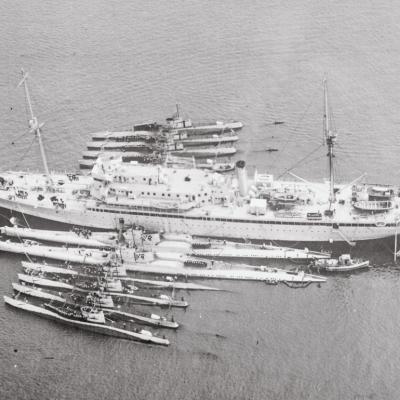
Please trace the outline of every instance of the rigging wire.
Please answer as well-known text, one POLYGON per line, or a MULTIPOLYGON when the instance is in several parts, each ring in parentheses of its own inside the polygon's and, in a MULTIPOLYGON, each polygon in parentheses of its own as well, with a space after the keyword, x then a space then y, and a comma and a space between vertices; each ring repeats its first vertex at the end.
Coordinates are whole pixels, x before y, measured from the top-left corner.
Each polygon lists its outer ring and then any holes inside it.
MULTIPOLYGON (((285 171, 285 172, 281 174, 281 175, 276 178, 279 179, 288 172, 297 167, 306 164, 302 164, 302 162, 308 158, 311 155, 316 152, 322 147, 324 146, 320 145, 320 146, 313 150, 304 157, 294 165, 290 168, 286 170, 285 171)), ((321 156, 316 159, 323 157, 321 156)))
POLYGON ((28 148, 23 155, 19 160, 15 166, 16 167, 13 167, 17 169, 19 164, 20 164, 23 159, 32 146, 35 142, 35 138, 34 138, 28 148))
POLYGON ((283 147, 281 152, 276 158, 268 170, 267 173, 269 173, 272 167, 274 167, 276 163, 280 158, 283 152, 291 140, 293 136, 297 131, 298 128, 302 122, 309 109, 313 103, 315 99, 323 84, 323 80, 320 85, 314 94, 313 98, 312 99, 308 105, 299 122, 296 126, 286 142, 283 147))
MULTIPOLYGON (((49 94, 40 86, 36 83, 34 79, 31 79, 30 82, 32 86, 34 86, 41 99, 41 105, 46 104, 50 105, 46 108, 51 108, 53 114, 57 113, 58 116, 62 112, 64 116, 62 120, 65 122, 65 126, 71 127, 75 126, 73 131, 79 133, 79 137, 85 144, 85 133, 80 126, 81 125, 76 125, 76 118, 71 117, 71 116, 63 111, 61 107, 60 102, 55 100, 53 96, 49 94)), ((59 135, 58 137, 50 136, 48 138, 47 144, 53 145, 55 143, 59 148, 60 141, 63 141, 68 148, 71 148, 71 144, 75 150, 76 148, 75 143, 71 142, 68 135, 59 135)), ((36 92, 31 90, 30 94, 35 104, 35 108, 39 110, 38 103, 33 92, 36 92)))
POLYGON ((350 158, 347 153, 345 149, 339 144, 336 145, 340 148, 340 149, 342 153, 344 153, 345 156, 348 156, 340 160, 341 162, 341 164, 346 162, 350 165, 351 169, 357 170, 358 171, 362 173, 366 172, 365 171, 357 167, 358 166, 352 163, 349 163, 350 158))
POLYGON ((10 143, 9 143, 2 147, 0 147, 0 151, 1 151, 5 149, 11 145, 12 146, 20 139, 29 132, 25 132, 23 133, 15 139, 10 143))

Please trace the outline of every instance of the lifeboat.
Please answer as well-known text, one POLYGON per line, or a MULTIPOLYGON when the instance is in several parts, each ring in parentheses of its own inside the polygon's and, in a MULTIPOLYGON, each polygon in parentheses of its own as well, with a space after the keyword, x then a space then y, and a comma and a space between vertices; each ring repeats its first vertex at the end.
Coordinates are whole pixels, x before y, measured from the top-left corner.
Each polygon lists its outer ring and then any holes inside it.
POLYGON ((392 209, 396 206, 395 205, 393 201, 370 201, 365 200, 361 201, 355 202, 353 206, 357 209, 361 211, 376 212, 382 212, 387 211, 392 209))

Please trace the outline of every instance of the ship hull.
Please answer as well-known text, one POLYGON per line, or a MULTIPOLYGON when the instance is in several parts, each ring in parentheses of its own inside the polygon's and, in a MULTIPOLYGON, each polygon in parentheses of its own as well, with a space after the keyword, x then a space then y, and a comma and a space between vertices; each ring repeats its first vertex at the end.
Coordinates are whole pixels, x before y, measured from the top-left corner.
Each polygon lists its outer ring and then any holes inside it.
POLYGON ((206 217, 201 210, 196 214, 186 215, 175 213, 133 210, 107 209, 89 208, 82 210, 59 209, 43 207, 35 207, 29 204, 0 198, 0 207, 18 214, 23 213, 25 218, 34 217, 39 219, 41 223, 48 222, 54 226, 54 222, 60 223, 66 226, 83 226, 100 230, 118 229, 119 221, 123 217, 125 224, 145 225, 147 229, 162 230, 166 232, 175 232, 179 231, 198 236, 241 239, 245 237, 251 240, 297 242, 343 242, 351 240, 353 242, 391 237, 397 234, 396 223, 389 223, 384 226, 378 226, 374 223, 352 223, 337 221, 300 221, 277 220, 237 219, 232 217, 228 218, 206 217))
POLYGON ((238 141, 238 136, 226 136, 228 137, 224 137, 208 138, 204 139, 198 138, 177 140, 173 141, 178 144, 181 144, 186 147, 195 146, 201 146, 225 144, 229 144, 238 141))
POLYGON ((103 325, 66 319, 55 313, 40 307, 4 296, 5 303, 9 305, 42 317, 48 319, 67 325, 97 333, 118 338, 149 343, 164 345, 169 345, 169 340, 133 332, 103 325))
POLYGON ((236 153, 236 149, 232 147, 223 147, 221 148, 216 147, 203 149, 192 148, 181 150, 171 151, 170 154, 174 156, 183 157, 194 157, 198 158, 217 157, 225 157, 232 156, 236 153))
POLYGON ((291 273, 285 270, 269 271, 242 269, 233 269, 229 270, 225 269, 204 269, 200 268, 196 269, 182 268, 172 268, 168 266, 145 264, 141 265, 137 264, 132 266, 131 271, 153 274, 172 274, 180 276, 204 279, 217 279, 240 280, 282 282, 296 282, 300 283, 305 282, 325 282, 327 279, 321 276, 301 273, 291 273))
MULTIPOLYGON (((194 256, 209 257, 227 257, 236 258, 240 257, 249 258, 280 259, 306 260, 313 260, 321 257, 321 255, 316 255, 312 253, 307 253, 303 251, 289 250, 271 250, 253 249, 229 248, 221 248, 199 249, 191 250, 190 255, 194 256)), ((328 259, 329 255, 323 256, 322 257, 328 259)))
POLYGON ((220 124, 216 124, 203 126, 187 127, 177 129, 178 132, 185 132, 190 135, 197 134, 217 134, 225 132, 231 130, 236 132, 242 129, 243 124, 239 122, 233 122, 235 123, 220 124))

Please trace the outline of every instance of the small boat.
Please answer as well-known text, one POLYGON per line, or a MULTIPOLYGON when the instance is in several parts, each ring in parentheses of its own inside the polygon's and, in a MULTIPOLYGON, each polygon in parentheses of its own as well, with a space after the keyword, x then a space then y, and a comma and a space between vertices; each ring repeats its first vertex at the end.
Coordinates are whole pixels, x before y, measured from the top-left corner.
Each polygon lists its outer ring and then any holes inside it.
MULTIPOLYGON (((231 171, 235 169, 235 163, 216 163, 210 168, 215 172, 219 172, 219 173, 231 171)), ((206 168, 202 166, 205 164, 197 164, 198 168, 203 169, 201 168, 206 169, 206 168)))
POLYGON ((129 330, 124 323, 123 328, 117 328, 107 321, 104 315, 104 312, 88 306, 81 308, 79 312, 69 309, 58 308, 50 304, 45 304, 44 307, 39 307, 24 301, 4 296, 5 303, 11 306, 40 316, 49 319, 82 329, 114 337, 119 338, 148 343, 165 345, 169 345, 169 340, 157 337, 148 332, 143 330, 139 331, 135 328, 135 330, 129 330))
POLYGON ((361 260, 358 259, 352 260, 349 254, 343 254, 337 259, 315 260, 312 265, 319 269, 325 269, 328 271, 334 272, 351 271, 363 268, 370 267, 369 261, 361 260))
POLYGON ((279 150, 277 149, 269 148, 264 151, 270 152, 274 152, 279 150))
POLYGON ((296 282, 284 281, 285 284, 291 288, 305 288, 311 283, 310 281, 304 282, 296 282))
MULTIPOLYGON (((378 186, 376 186, 368 187, 367 192, 369 201, 382 201, 391 200, 395 198, 399 192, 398 189, 392 186, 382 185, 378 186)), ((354 190, 357 190, 356 186, 354 190)))
POLYGON ((282 121, 274 121, 273 124, 275 125, 284 124, 284 122, 282 121))
POLYGON ((178 157, 167 154, 163 163, 166 167, 179 168, 193 168, 210 170, 221 173, 231 171, 235 169, 235 163, 231 162, 217 162, 216 160, 208 159, 204 162, 199 162, 189 158, 185 157, 178 157))
POLYGON ((293 192, 287 192, 283 193, 271 193, 270 198, 268 202, 275 206, 278 205, 294 205, 298 203, 299 202, 298 195, 297 193, 293 192))
POLYGON ((395 206, 395 202, 391 201, 380 201, 372 200, 374 201, 365 200, 361 200, 363 201, 359 201, 355 202, 353 206, 357 209, 361 211, 376 212, 383 212, 388 211, 394 208, 395 206))

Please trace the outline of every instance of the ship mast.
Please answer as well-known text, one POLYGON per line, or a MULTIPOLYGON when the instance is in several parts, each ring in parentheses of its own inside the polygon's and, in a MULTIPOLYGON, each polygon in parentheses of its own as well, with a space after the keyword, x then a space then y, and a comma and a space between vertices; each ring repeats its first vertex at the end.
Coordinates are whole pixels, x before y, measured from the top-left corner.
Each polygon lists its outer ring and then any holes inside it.
POLYGON ((39 143, 40 150, 44 166, 46 178, 46 184, 49 184, 51 181, 50 173, 48 168, 47 161, 42 140, 40 129, 44 124, 44 123, 39 124, 37 119, 34 115, 30 100, 29 92, 26 79, 29 73, 25 74, 23 69, 21 69, 23 77, 22 81, 19 83, 18 88, 23 82, 31 117, 29 121, 30 129, 31 127, 30 133, 34 133, 38 139, 39 143))
POLYGON ((324 126, 326 141, 328 148, 329 165, 330 183, 330 205, 335 202, 334 184, 333 167, 333 162, 334 154, 333 150, 334 148, 334 144, 337 139, 336 133, 331 130, 329 115, 328 101, 327 78, 325 77, 323 82, 324 84, 324 126))

